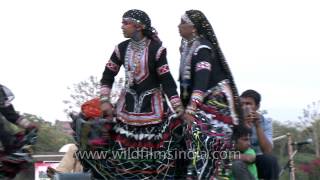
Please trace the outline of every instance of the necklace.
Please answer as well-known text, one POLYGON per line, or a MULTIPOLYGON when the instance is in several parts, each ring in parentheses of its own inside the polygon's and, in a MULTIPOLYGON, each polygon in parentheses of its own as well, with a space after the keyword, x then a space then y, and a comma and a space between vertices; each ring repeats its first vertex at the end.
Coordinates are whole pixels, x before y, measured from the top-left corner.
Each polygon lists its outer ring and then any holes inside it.
POLYGON ((192 56, 195 50, 200 44, 198 35, 190 40, 185 40, 185 38, 182 42, 182 50, 180 62, 180 69, 181 85, 183 89, 183 96, 185 99, 188 95, 187 89, 190 85, 191 75, 191 64, 192 56))
POLYGON ((138 41, 131 40, 128 45, 127 51, 125 57, 125 68, 126 88, 128 88, 134 85, 135 78, 133 78, 141 72, 141 60, 144 54, 146 46, 147 46, 147 38, 143 38, 145 39, 138 41))

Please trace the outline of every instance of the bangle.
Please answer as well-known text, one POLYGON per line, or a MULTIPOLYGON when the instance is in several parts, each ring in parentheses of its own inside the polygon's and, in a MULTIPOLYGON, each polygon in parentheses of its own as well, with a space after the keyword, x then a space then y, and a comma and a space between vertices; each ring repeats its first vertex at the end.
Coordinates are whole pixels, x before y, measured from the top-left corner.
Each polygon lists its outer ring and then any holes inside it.
POLYGON ((203 98, 204 94, 202 91, 198 90, 194 90, 191 96, 190 101, 192 102, 190 102, 193 106, 197 106, 197 107, 201 106, 202 102, 203 102, 203 98))
POLYGON ((101 85, 100 91, 100 95, 103 96, 109 96, 111 92, 111 87, 110 87, 107 85, 101 85))
POLYGON ((174 111, 178 114, 182 111, 183 111, 183 106, 179 96, 177 95, 175 95, 169 98, 171 99, 169 100, 174 111))
POLYGON ((104 102, 110 103, 110 98, 107 96, 102 96, 101 98, 100 96, 100 102, 102 103, 106 103, 104 102))
POLYGON ((195 110, 192 106, 188 106, 185 111, 185 113, 192 115, 195 115, 196 113, 196 108, 195 110))
POLYGON ((182 115, 184 111, 184 109, 182 105, 180 106, 175 109, 175 113, 178 115, 182 115))
POLYGON ((17 121, 17 123, 18 125, 25 128, 29 126, 30 126, 31 122, 28 120, 22 117, 17 121))

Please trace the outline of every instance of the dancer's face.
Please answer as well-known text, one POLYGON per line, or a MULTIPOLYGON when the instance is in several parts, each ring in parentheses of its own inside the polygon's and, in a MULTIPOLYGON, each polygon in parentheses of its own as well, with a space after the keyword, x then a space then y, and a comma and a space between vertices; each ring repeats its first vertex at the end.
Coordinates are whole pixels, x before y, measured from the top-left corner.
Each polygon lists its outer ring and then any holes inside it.
POLYGON ((181 21, 179 25, 178 26, 179 32, 181 36, 182 37, 186 39, 192 39, 193 35, 196 31, 196 30, 193 25, 191 25, 187 23, 183 20, 181 18, 181 21))
POLYGON ((132 38, 137 32, 142 30, 142 29, 139 25, 135 24, 134 23, 129 21, 123 20, 122 23, 121 29, 122 29, 124 37, 127 38, 132 38))

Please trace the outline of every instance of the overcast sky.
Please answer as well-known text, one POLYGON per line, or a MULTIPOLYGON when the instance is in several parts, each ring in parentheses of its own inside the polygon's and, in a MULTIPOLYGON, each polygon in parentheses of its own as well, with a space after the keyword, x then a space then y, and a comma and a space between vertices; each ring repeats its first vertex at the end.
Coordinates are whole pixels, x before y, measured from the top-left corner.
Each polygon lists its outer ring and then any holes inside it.
POLYGON ((100 79, 105 63, 109 58, 116 44, 124 40, 121 29, 121 17, 125 11, 135 8, 143 10, 148 13, 152 21, 152 25, 156 28, 168 51, 168 60, 173 75, 176 80, 178 76, 179 56, 178 48, 180 41, 177 26, 183 13, 190 9, 198 9, 203 11, 213 26, 221 47, 232 71, 240 92, 249 89, 254 89, 262 93, 262 109, 268 110, 270 117, 280 121, 297 120, 302 113, 302 109, 314 101, 320 100, 320 86, 319 79, 320 56, 319 52, 320 44, 319 4, 316 0, 312 1, 278 0, 259 1, 255 0, 236 0, 232 1, 220 0, 169 1, 135 0, 51 0, 1 0, 0 8, 0 83, 9 87, 17 97, 13 102, 17 110, 38 115, 49 121, 66 119, 63 113, 64 105, 61 100, 67 99, 69 95, 68 86, 86 79, 92 74, 100 79))

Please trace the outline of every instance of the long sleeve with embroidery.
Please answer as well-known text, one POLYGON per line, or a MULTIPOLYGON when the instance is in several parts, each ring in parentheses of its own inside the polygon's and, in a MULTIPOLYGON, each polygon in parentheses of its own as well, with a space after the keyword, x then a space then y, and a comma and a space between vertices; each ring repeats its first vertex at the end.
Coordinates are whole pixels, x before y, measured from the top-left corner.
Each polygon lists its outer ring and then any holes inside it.
POLYGON ((193 81, 193 91, 200 91, 204 92, 208 89, 211 72, 213 67, 212 66, 212 58, 210 50, 206 48, 203 48, 199 50, 193 59, 194 60, 192 64, 194 76, 193 81))
POLYGON ((116 47, 109 60, 106 64, 101 81, 101 86, 100 93, 101 97, 105 97, 108 98, 110 94, 114 80, 114 78, 118 73, 122 64, 122 62, 120 59, 120 57, 118 47, 116 47))
POLYGON ((12 123, 17 123, 17 122, 21 117, 15 110, 13 106, 14 105, 10 105, 6 107, 1 107, 0 105, 0 112, 6 119, 12 123))
POLYGON ((195 54, 192 60, 192 71, 193 77, 192 82, 193 86, 191 95, 187 108, 187 112, 192 114, 196 109, 198 106, 202 104, 204 94, 208 88, 210 84, 210 81, 212 73, 211 74, 212 68, 212 54, 210 50, 206 48, 202 48, 195 54))
POLYGON ((170 71, 169 66, 167 62, 166 53, 166 49, 162 47, 158 50, 156 57, 156 69, 158 77, 159 80, 165 93, 168 97, 172 106, 175 111, 181 111, 182 105, 180 98, 178 95, 177 91, 177 87, 175 82, 170 71))

